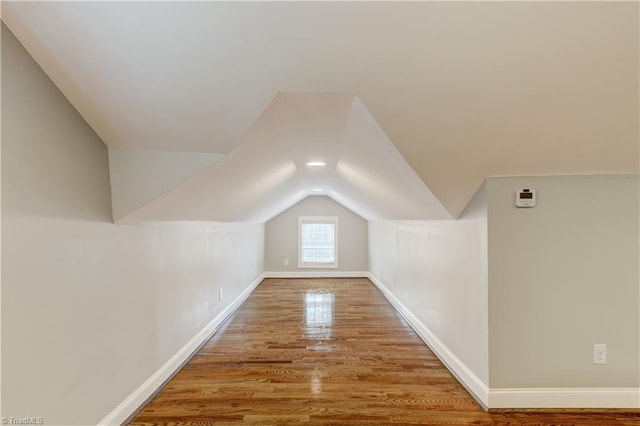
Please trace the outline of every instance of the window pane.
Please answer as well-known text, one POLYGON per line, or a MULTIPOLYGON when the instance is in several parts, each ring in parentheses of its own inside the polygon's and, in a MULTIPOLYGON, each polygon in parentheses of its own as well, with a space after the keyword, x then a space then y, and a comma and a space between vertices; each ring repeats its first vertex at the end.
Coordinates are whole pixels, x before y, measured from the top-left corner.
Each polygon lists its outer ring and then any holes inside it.
POLYGON ((302 261, 306 263, 335 263, 335 225, 331 223, 302 223, 302 261))

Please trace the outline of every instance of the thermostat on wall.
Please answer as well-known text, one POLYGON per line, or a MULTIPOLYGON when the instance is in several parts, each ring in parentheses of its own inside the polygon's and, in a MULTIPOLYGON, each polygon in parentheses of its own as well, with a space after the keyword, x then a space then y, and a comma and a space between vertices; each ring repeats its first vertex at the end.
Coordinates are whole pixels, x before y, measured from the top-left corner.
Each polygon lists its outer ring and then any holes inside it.
POLYGON ((529 188, 523 188, 516 191, 515 198, 515 206, 519 208, 527 208, 534 207, 536 203, 536 193, 535 189, 529 188))

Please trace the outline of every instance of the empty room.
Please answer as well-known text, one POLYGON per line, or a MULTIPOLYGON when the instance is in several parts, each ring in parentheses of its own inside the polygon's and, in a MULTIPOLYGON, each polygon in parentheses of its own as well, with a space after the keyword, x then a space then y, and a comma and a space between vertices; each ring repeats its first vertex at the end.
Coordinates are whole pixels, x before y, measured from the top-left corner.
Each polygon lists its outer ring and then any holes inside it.
POLYGON ((640 425, 640 2, 185 2, 1 1, 1 359, 0 416, 3 424, 74 425, 250 424, 387 425, 640 425))

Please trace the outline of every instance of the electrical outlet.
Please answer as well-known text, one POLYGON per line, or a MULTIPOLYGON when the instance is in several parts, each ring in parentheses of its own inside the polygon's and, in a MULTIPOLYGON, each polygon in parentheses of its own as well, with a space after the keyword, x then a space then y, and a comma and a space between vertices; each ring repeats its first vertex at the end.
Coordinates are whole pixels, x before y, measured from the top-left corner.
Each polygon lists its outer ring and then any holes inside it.
POLYGON ((607 344, 594 344, 593 355, 593 364, 602 365, 607 364, 607 344))
POLYGON ((218 294, 218 300, 221 301, 222 299, 222 289, 219 289, 218 294))
POLYGON ((283 260, 284 266, 288 266, 289 264, 289 260, 288 258, 284 258, 284 262, 283 260))

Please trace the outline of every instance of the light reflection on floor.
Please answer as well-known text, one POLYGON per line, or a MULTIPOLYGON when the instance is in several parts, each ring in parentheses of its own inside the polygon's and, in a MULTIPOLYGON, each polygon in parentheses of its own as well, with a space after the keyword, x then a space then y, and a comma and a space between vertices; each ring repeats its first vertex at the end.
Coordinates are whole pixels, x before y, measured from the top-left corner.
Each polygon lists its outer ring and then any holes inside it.
MULTIPOLYGON (((309 291, 304 293, 303 297, 305 333, 305 338, 311 340, 307 345, 307 349, 315 351, 331 351, 332 347, 330 343, 334 318, 334 310, 335 294, 325 290, 309 291)), ((310 390, 312 394, 317 395, 322 394, 322 372, 316 367, 311 374, 310 381, 310 390)))
POLYGON ((304 316, 306 336, 307 338, 319 340, 327 340, 331 338, 331 334, 333 323, 335 295, 332 292, 322 291, 307 291, 304 295, 304 316))

